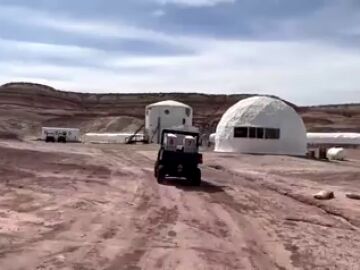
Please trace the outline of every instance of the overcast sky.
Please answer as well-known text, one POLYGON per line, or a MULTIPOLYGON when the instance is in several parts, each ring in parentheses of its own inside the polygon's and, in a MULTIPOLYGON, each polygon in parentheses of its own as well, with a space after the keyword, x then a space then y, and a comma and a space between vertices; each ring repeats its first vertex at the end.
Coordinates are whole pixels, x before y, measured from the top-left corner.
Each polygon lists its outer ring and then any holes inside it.
POLYGON ((61 89, 88 92, 164 92, 247 93, 274 94, 298 104, 316 104, 350 102, 360 102, 360 0, 105 0, 0 0, 0 84, 12 81, 28 81, 47 84, 61 89))

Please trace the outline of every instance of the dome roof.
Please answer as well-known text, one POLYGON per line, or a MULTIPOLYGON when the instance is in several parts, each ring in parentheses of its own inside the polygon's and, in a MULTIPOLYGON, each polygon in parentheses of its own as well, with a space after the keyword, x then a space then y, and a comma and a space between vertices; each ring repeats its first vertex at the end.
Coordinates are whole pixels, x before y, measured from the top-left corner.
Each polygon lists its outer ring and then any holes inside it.
POLYGON ((305 155, 306 150, 306 132, 304 124, 301 118, 294 109, 281 100, 263 96, 257 96, 242 100, 237 103, 228 109, 222 117, 217 127, 215 142, 215 150, 222 152, 238 152, 261 153, 305 155), (275 140, 271 139, 234 138, 234 127, 244 127, 273 128, 280 130, 280 138, 275 140))
POLYGON ((191 107, 183 103, 171 100, 165 100, 167 101, 163 101, 151 104, 147 106, 147 108, 158 107, 183 107, 192 109, 191 108, 191 107))
POLYGON ((220 123, 219 121, 219 126, 240 124, 243 125, 251 125, 255 126, 257 125, 273 127, 275 125, 279 125, 279 122, 283 119, 278 117, 280 112, 291 112, 291 115, 296 114, 294 110, 281 100, 263 96, 258 96, 249 98, 240 101, 228 109, 222 117, 220 123), (269 120, 271 121, 269 124, 269 120))

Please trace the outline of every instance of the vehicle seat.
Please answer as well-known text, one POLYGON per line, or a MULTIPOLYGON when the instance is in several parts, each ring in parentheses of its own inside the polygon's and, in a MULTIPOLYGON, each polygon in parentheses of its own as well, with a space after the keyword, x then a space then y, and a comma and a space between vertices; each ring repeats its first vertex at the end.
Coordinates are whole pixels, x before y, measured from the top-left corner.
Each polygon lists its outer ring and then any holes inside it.
POLYGON ((192 153, 196 152, 196 141, 194 137, 192 136, 185 136, 183 140, 184 152, 187 153, 192 153))
POLYGON ((174 134, 168 133, 170 134, 166 134, 164 140, 164 149, 167 151, 176 151, 177 149, 177 136, 174 134))

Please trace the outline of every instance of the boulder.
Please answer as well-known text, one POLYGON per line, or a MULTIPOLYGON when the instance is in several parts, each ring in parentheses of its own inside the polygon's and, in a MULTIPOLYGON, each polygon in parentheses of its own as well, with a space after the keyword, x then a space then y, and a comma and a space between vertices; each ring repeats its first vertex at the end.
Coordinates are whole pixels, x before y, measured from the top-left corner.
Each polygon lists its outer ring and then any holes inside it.
POLYGON ((334 198, 335 196, 334 197, 334 192, 330 191, 326 191, 325 190, 321 191, 313 195, 314 198, 320 200, 329 200, 334 198))
POLYGON ((346 197, 351 199, 360 200, 360 194, 350 193, 346 193, 346 197))

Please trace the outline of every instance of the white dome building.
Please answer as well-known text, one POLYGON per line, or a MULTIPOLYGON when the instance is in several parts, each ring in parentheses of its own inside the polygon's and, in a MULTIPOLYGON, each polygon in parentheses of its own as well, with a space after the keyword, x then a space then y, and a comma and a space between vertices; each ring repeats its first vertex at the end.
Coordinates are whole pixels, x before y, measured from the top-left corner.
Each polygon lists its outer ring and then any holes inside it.
POLYGON ((145 133, 148 138, 150 143, 159 143, 162 130, 168 128, 180 127, 184 127, 184 129, 192 127, 193 111, 191 107, 187 105, 177 101, 167 100, 148 105, 145 110, 145 133))
POLYGON ((269 154, 278 154, 302 156, 306 155, 307 145, 306 130, 302 119, 292 107, 280 100, 268 97, 260 96, 242 100, 237 103, 228 109, 222 117, 217 127, 215 139, 215 151, 220 152, 235 152, 246 153, 269 154))

